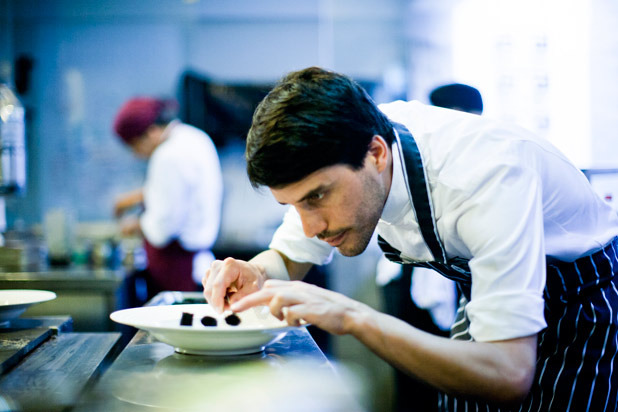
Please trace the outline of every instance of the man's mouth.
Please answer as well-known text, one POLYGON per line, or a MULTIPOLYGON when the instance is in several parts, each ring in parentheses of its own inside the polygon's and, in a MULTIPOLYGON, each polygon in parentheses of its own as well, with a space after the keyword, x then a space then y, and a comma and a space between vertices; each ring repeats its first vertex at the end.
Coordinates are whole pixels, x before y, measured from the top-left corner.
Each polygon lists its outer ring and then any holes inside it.
POLYGON ((326 242, 331 246, 334 247, 338 247, 343 241, 348 230, 344 230, 338 234, 330 237, 319 236, 319 240, 320 239, 326 242))

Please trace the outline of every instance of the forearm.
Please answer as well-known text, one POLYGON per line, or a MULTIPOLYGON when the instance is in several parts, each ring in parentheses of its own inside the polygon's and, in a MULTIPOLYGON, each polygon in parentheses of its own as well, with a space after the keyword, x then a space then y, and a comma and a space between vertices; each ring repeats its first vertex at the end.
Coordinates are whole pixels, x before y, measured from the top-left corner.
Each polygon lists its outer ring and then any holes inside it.
POLYGON ((114 207, 114 212, 116 216, 120 216, 127 210, 139 205, 142 205, 144 201, 143 189, 141 188, 121 195, 116 201, 114 207))
POLYGON ((307 263, 301 263, 293 261, 283 254, 273 249, 269 249, 257 255, 249 261, 250 263, 257 264, 264 272, 269 279, 294 280, 298 280, 303 278, 313 264, 307 263))
POLYGON ((452 340, 429 334, 417 329, 398 319, 378 312, 361 304, 358 310, 351 311, 346 320, 346 329, 375 353, 399 369, 428 383, 447 393, 482 398, 493 402, 506 403, 521 401, 529 391, 534 375, 536 355, 536 336, 497 342, 476 342, 452 340))

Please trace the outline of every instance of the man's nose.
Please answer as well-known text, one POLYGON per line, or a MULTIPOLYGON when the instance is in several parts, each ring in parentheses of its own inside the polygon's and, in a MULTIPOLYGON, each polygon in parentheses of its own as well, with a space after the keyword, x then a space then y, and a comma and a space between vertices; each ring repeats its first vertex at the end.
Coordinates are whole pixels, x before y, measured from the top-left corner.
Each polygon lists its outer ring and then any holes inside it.
POLYGON ((321 233, 326 230, 328 226, 327 222, 321 214, 315 211, 299 211, 305 236, 311 238, 321 233))

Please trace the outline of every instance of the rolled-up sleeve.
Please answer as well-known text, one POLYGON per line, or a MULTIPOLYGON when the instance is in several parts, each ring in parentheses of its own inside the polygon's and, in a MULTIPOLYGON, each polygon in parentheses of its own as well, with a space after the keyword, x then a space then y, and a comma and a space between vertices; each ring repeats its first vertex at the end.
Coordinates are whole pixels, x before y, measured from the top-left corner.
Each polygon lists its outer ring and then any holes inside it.
POLYGON ((459 206, 462 211, 457 223, 458 233, 473 257, 469 263, 472 275, 471 299, 465 309, 470 322, 470 334, 477 341, 503 340, 535 334, 545 327, 543 290, 546 278, 542 199, 540 178, 532 168, 515 165, 496 168, 492 174, 477 185, 475 191, 459 206))

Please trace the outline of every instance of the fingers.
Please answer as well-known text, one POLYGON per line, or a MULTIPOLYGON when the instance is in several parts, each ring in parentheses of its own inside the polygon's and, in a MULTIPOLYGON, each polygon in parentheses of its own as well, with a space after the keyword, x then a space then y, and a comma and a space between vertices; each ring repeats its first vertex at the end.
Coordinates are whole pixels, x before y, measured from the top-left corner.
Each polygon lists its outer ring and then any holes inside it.
POLYGON ((125 209, 123 206, 121 201, 119 200, 117 200, 113 206, 113 213, 116 218, 118 218, 123 214, 125 209))
POLYGON ((302 282, 293 282, 286 280, 274 279, 270 279, 266 281, 265 280, 263 287, 267 288, 270 287, 275 287, 286 286, 295 285, 302 282))
POLYGON ((260 291, 250 294, 235 302, 231 306, 231 310, 235 312, 241 312, 255 306, 264 305, 269 306, 271 314, 281 320, 286 319, 290 325, 300 325, 300 318, 295 316, 293 311, 289 309, 303 302, 305 298, 303 291, 303 283, 278 280, 267 280, 260 291))
POLYGON ((262 305, 268 306, 271 314, 281 320, 285 320, 289 325, 297 326, 307 323, 314 325, 328 332, 339 335, 349 333, 349 328, 346 324, 346 314, 366 310, 363 305, 341 294, 299 281, 267 280, 260 291, 253 293, 233 303, 230 308, 236 312, 241 312, 255 306, 262 305))
POLYGON ((120 222, 120 226, 121 234, 124 236, 131 236, 136 234, 139 233, 140 229, 140 224, 138 219, 136 218, 130 218, 124 220, 120 222))
POLYGON ((225 309, 226 303, 226 296, 228 292, 228 288, 236 281, 240 273, 234 259, 229 258, 222 261, 218 260, 214 261, 204 277, 202 281, 204 288, 204 296, 207 301, 214 309, 220 313, 225 309))
POLYGON ((211 266, 206 272, 202 280, 203 290, 203 294, 206 300, 209 304, 213 304, 212 291, 212 284, 215 277, 218 272, 218 267, 222 261, 216 260, 211 264, 211 266))
MULTIPOLYGON (((288 283, 288 286, 275 287, 271 286, 268 290, 274 292, 274 293, 268 304, 272 315, 281 320, 294 319, 291 315, 292 309, 306 300, 303 295, 298 286, 288 283)), ((293 321, 288 323, 292 325, 296 323, 293 321)))
POLYGON ((252 307, 262 305, 268 305, 276 292, 275 290, 269 289, 265 287, 261 290, 250 294, 235 302, 231 305, 230 309, 235 312, 241 312, 246 310, 252 307))
POLYGON ((288 309, 285 311, 285 318, 288 324, 292 326, 299 326, 307 324, 306 317, 311 315, 311 312, 307 310, 307 305, 295 305, 284 309, 288 309))
POLYGON ((207 271, 202 281, 204 289, 204 296, 209 304, 217 311, 221 313, 233 303, 254 292, 260 289, 264 280, 264 276, 256 266, 247 262, 227 257, 224 261, 216 260, 207 271))

